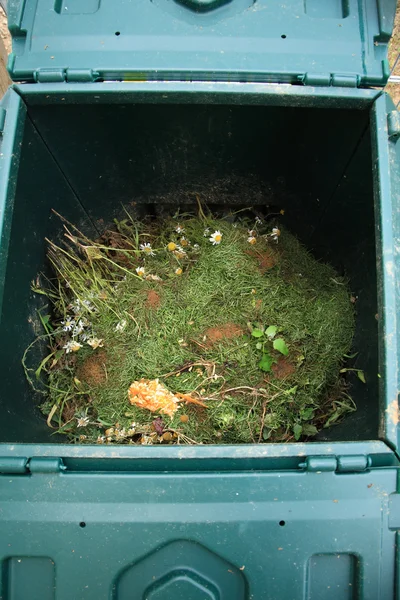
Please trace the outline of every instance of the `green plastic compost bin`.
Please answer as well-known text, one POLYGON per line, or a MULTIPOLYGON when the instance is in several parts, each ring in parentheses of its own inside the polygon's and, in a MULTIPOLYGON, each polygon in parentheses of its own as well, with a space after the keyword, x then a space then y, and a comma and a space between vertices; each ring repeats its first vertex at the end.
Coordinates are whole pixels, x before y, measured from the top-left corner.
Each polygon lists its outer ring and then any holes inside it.
POLYGON ((120 0, 9 0, 9 25, 14 41, 8 67, 14 82, 2 101, 0 112, 0 306, 0 599, 5 600, 357 600, 387 600, 400 597, 400 568, 398 536, 400 530, 399 435, 398 419, 400 318, 400 117, 383 89, 388 78, 387 45, 392 29, 396 0, 120 0), (365 371, 366 385, 354 376, 351 392, 358 409, 338 426, 325 429, 316 442, 230 446, 69 446, 53 435, 37 408, 38 400, 24 378, 21 356, 38 331, 37 309, 45 301, 31 292, 31 281, 47 268, 45 239, 60 236, 60 223, 52 208, 92 236, 120 213, 121 205, 135 202, 140 215, 156 215, 166 208, 187 207, 198 190, 214 204, 233 207, 274 205, 285 209, 285 225, 320 259, 329 262, 349 277, 352 293, 357 297, 356 364, 365 371), (216 181, 224 181, 217 203, 211 192, 216 181))

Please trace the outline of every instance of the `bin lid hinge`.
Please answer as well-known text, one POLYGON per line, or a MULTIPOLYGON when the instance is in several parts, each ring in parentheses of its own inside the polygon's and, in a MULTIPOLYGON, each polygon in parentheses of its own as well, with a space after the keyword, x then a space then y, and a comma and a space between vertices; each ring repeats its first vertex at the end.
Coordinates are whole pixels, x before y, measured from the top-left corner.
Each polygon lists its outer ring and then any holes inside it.
POLYGON ((39 457, 30 458, 26 457, 0 457, 0 475, 29 475, 39 473, 59 473, 65 471, 66 467, 61 458, 39 457))
POLYGON ((40 83, 77 82, 83 83, 96 81, 99 77, 99 73, 89 68, 74 69, 72 68, 56 68, 52 69, 44 68, 40 68, 34 71, 34 77, 35 81, 40 83))
POLYGON ((325 87, 329 86, 338 87, 357 88, 360 84, 360 79, 359 75, 355 74, 324 73, 306 72, 301 78, 304 85, 309 86, 325 87))
POLYGON ((370 456, 364 455, 349 455, 347 456, 308 456, 305 461, 299 464, 299 468, 300 468, 307 472, 313 472, 317 473, 326 472, 349 473, 356 472, 364 472, 371 468, 372 461, 370 456))

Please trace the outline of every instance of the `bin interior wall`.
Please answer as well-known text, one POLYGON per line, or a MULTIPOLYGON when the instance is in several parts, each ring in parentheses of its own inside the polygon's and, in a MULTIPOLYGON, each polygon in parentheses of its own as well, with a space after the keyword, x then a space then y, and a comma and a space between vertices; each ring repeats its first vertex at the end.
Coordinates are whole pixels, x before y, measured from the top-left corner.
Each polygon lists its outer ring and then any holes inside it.
POLYGON ((179 204, 195 208, 196 193, 213 209, 229 206, 237 209, 247 206, 286 211, 281 222, 303 241, 317 258, 330 262, 350 279, 353 295, 358 296, 355 351, 359 351, 359 366, 365 370, 369 383, 365 385, 355 379, 351 392, 359 410, 338 426, 324 431, 321 438, 331 440, 375 439, 378 435, 376 280, 373 194, 369 118, 368 110, 299 108, 232 105, 149 104, 105 105, 47 105, 44 97, 42 105, 29 106, 22 146, 13 216, 0 335, 8 343, 0 349, 4 375, 0 383, 0 442, 57 442, 35 406, 36 398, 25 380, 21 364, 23 352, 39 328, 36 310, 46 299, 30 292, 30 283, 46 266, 44 237, 56 238, 60 236, 61 223, 50 211, 54 209, 93 236, 121 213, 122 204, 140 214, 156 215, 164 210, 174 211, 179 204))

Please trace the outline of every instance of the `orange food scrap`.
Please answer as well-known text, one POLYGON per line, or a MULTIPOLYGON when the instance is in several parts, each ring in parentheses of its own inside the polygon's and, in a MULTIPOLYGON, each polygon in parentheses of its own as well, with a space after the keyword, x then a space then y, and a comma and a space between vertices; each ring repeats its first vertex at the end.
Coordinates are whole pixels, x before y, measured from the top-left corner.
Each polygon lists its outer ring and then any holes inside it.
POLYGON ((178 403, 184 401, 184 402, 197 404, 206 408, 206 405, 187 394, 174 394, 161 384, 158 379, 152 380, 143 379, 132 383, 128 391, 129 403, 148 410, 152 412, 157 412, 173 417, 178 408, 178 403))

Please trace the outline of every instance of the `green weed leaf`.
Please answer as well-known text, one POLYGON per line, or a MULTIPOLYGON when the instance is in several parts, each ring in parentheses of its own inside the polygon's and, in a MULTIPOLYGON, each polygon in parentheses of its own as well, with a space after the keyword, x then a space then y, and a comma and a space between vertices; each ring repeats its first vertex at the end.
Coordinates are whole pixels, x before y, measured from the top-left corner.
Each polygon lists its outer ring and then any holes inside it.
POLYGON ((38 380, 40 379, 40 375, 42 370, 46 364, 54 354, 54 352, 52 352, 43 359, 39 365, 35 372, 36 379, 38 380))
POLYGON ((299 385, 296 385, 292 387, 291 388, 287 390, 286 389, 284 393, 288 395, 293 395, 297 392, 298 386, 299 385))
POLYGON ((304 423, 302 427, 302 431, 303 435, 309 436, 313 436, 317 434, 318 432, 318 430, 315 425, 313 425, 308 423, 304 423))
POLYGON ((272 356, 267 353, 263 354, 262 358, 258 365, 260 369, 266 372, 270 372, 271 371, 271 367, 274 361, 273 357, 272 356))
POLYGON ((350 359, 355 358, 358 354, 358 352, 356 352, 352 354, 344 354, 343 356, 346 358, 350 359))
POLYGON ((257 342, 256 347, 257 351, 258 350, 262 349, 263 344, 261 342, 257 342))
POLYGON ((274 340, 273 344, 273 348, 278 351, 282 354, 286 356, 288 355, 289 351, 285 342, 282 338, 278 338, 274 340))
POLYGON ((50 315, 42 315, 40 311, 38 311, 38 315, 42 325, 47 334, 48 334, 54 331, 54 329, 51 324, 50 321, 50 315))
POLYGON ((303 429, 302 425, 298 424, 295 424, 293 428, 293 431, 296 442, 297 441, 299 440, 302 433, 303 429))
POLYGON ((254 328, 251 333, 253 337, 258 338, 262 337, 264 334, 264 332, 260 329, 254 328))
POLYGON ((302 421, 303 420, 307 421, 314 417, 314 412, 313 408, 310 408, 309 406, 309 408, 302 410, 300 414, 301 414, 302 421))
POLYGON ((262 436, 265 441, 270 438, 272 431, 273 430, 265 428, 264 427, 262 436))
POLYGON ((277 326, 273 326, 273 325, 267 328, 265 332, 266 336, 270 339, 273 339, 275 336, 277 332, 277 326))
POLYGON ((357 373, 358 378, 365 384, 366 382, 365 375, 363 371, 362 370, 358 370, 357 373))

